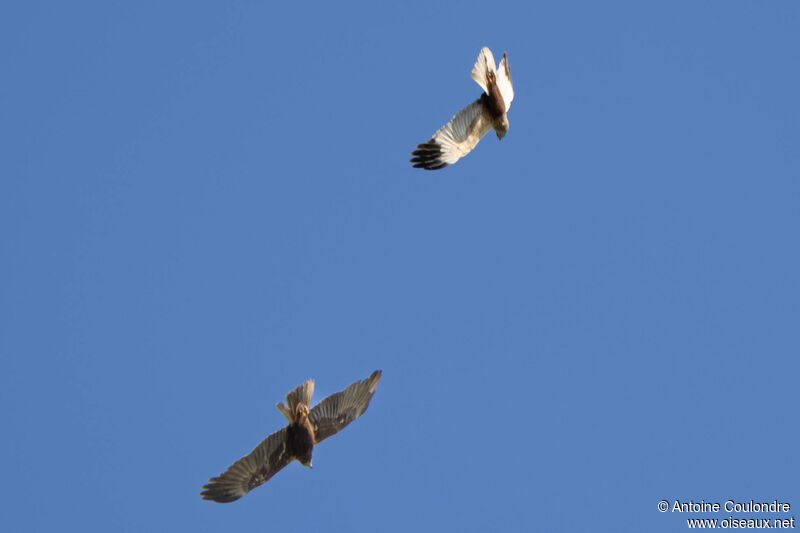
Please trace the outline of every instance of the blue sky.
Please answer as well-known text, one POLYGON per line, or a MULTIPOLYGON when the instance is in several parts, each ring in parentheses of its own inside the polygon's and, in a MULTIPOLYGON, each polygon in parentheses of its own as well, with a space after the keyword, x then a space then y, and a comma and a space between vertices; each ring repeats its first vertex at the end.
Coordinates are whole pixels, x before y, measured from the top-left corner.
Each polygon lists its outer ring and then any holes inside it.
POLYGON ((407 2, 401 3, 119 2, 9 3, 0 8, 2 179, 0 183, 0 392, 3 519, 8 531, 282 531, 303 516, 309 531, 684 531, 687 514, 657 512, 658 500, 786 501, 800 510, 797 409, 800 344, 800 105, 800 6, 795 2, 407 2), (376 370, 385 371, 368 413, 315 451, 313 471, 293 463, 264 486, 230 506, 200 501, 200 486, 284 423, 274 404, 307 376, 317 379, 317 400, 376 370), (468 157, 437 173, 411 169, 409 152, 480 94, 469 72, 482 45, 508 54, 516 92, 504 140, 489 134, 468 157))

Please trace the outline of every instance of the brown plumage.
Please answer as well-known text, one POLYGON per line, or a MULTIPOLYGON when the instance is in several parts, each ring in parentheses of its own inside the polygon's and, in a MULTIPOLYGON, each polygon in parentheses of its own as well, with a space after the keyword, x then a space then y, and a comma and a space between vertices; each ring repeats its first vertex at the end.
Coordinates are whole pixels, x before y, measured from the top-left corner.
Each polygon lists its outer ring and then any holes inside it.
POLYGON ((471 74, 472 79, 481 86, 484 91, 478 99, 458 112, 452 119, 435 133, 427 142, 418 145, 410 160, 415 168, 430 170, 440 169, 454 163, 467 154, 475 147, 482 137, 492 129, 496 131, 498 139, 502 139, 508 131, 509 126, 507 113, 514 96, 507 56, 504 52, 499 68, 496 68, 492 52, 485 46, 480 52, 471 74))
POLYGON ((288 425, 269 436, 247 455, 238 460, 217 477, 210 478, 201 493, 203 499, 224 503, 236 500, 254 488, 266 482, 277 472, 294 460, 311 468, 313 447, 324 439, 337 433, 366 411, 381 376, 381 371, 376 370, 368 378, 354 382, 344 390, 329 396, 309 410, 314 388, 314 381, 309 379, 286 395, 286 405, 280 402, 275 405, 289 421, 288 425))

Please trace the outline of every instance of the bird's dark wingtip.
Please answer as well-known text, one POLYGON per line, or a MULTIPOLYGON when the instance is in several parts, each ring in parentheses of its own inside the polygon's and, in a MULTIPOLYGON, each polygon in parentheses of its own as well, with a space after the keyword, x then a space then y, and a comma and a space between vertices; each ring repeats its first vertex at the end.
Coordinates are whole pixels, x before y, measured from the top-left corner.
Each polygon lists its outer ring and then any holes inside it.
POLYGON ((229 503, 238 500, 243 495, 234 493, 221 487, 221 486, 215 483, 216 478, 211 478, 209 484, 204 485, 200 495, 203 500, 212 501, 219 503, 229 503))
POLYGON ((442 153, 441 146, 433 138, 425 143, 417 145, 417 149, 410 154, 413 156, 409 161, 413 164, 413 168, 422 168, 426 170, 434 170, 443 168, 449 164, 441 160, 442 153))

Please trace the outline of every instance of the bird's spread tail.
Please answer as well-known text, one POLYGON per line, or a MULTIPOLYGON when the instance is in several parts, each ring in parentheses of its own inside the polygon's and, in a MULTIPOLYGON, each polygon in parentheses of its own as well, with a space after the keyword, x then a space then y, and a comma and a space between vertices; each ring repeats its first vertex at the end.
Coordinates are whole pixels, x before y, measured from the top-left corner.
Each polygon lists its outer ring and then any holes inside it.
POLYGON ((296 413, 296 406, 300 403, 310 406, 314 390, 314 383, 313 379, 308 379, 286 395, 287 406, 280 402, 275 405, 278 409, 290 422, 294 421, 293 413, 296 413))
POLYGON ((491 51, 488 47, 483 47, 480 52, 471 73, 472 79, 481 86, 486 93, 490 93, 489 87, 494 81, 496 73, 496 67, 493 55, 491 51))

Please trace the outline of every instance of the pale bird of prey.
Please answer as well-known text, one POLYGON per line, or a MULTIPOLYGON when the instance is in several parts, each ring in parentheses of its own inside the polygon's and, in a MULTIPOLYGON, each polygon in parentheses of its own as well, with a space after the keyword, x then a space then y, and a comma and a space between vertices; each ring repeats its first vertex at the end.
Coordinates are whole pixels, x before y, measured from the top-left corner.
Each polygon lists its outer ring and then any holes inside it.
POLYGON ((366 411, 381 376, 381 370, 376 370, 368 378, 354 382, 345 389, 329 396, 309 410, 314 388, 314 380, 307 380, 286 395, 287 406, 279 402, 275 406, 288 419, 289 424, 266 438, 247 455, 238 460, 217 477, 210 478, 200 494, 203 499, 223 503, 232 502, 267 481, 276 473, 294 460, 311 468, 313 447, 317 444, 340 431, 366 411))
POLYGON ((494 57, 488 47, 483 47, 471 72, 471 77, 484 91, 476 101, 462 109, 427 142, 419 145, 412 153, 414 157, 410 160, 415 168, 423 168, 427 170, 439 169, 454 163, 469 153, 477 144, 484 135, 494 128, 498 139, 502 139, 509 127, 507 112, 513 99, 514 93, 507 58, 505 52, 498 68, 495 67, 494 57))

